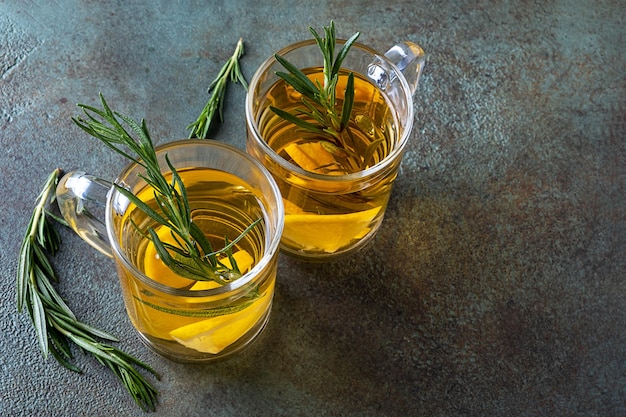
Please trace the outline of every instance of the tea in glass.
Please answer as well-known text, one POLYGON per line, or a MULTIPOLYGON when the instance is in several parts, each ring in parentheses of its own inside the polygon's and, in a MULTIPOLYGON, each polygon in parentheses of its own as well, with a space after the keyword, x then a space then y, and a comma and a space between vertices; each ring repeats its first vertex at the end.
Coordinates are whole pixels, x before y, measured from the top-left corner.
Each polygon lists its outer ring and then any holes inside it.
MULTIPOLYGON (((168 227, 158 225, 141 210, 131 204, 117 224, 119 228, 120 245, 131 262, 150 279, 169 288, 198 293, 197 297, 184 297, 157 291, 140 281, 131 279, 121 281, 128 283, 123 288, 130 319, 139 332, 154 344, 175 343, 202 353, 217 354, 235 343, 248 332, 264 323, 272 297, 275 279, 275 270, 261 280, 250 283, 235 297, 202 296, 204 290, 217 289, 221 286, 218 282, 210 280, 192 280, 175 274, 160 260, 154 244, 147 236, 147 227, 153 227, 162 242, 177 245, 177 241, 168 227)), ((178 172, 186 187, 193 220, 205 234, 214 248, 223 248, 226 238, 233 240, 243 233, 250 224, 267 216, 255 195, 243 181, 229 173, 210 169, 187 169, 178 172)), ((266 234, 263 220, 246 233, 232 248, 233 259, 242 275, 248 272, 259 262, 265 251, 266 234)), ((152 188, 147 187, 135 194, 152 208, 157 208, 152 188)), ((222 254, 220 261, 233 268, 228 257, 222 254)), ((121 274, 128 274, 122 265, 121 274)))
MULTIPOLYGON (((349 72, 354 74, 354 104, 347 128, 338 135, 318 134, 299 127, 277 114, 271 106, 297 115, 306 122, 313 122, 303 110, 302 94, 275 74, 283 67, 272 56, 257 71, 251 81, 246 102, 246 116, 248 128, 247 150, 271 172, 281 191, 285 208, 285 222, 281 247, 286 253, 308 260, 326 261, 332 260, 360 249, 374 236, 382 221, 413 120, 412 91, 401 73, 392 63, 365 46, 355 42, 344 60, 337 82, 335 107, 341 110, 349 72), (379 74, 388 76, 383 81, 379 74)), ((276 53, 296 66, 314 83, 322 83, 323 70, 319 65, 319 50, 314 41, 305 41, 287 47, 276 53)), ((339 45, 346 41, 336 40, 339 45)))
MULTIPOLYGON (((309 173, 330 176, 340 177, 366 170, 386 158, 395 145, 397 124, 383 94, 370 82, 361 76, 357 76, 354 83, 355 91, 353 114, 347 129, 341 136, 342 143, 339 147, 327 137, 297 129, 289 122, 270 110, 270 105, 292 112, 302 107, 301 95, 282 80, 273 85, 267 93, 258 121, 260 134, 279 157, 309 173)), ((374 186, 352 192, 345 192, 346 183, 339 181, 336 187, 328 186, 322 191, 315 191, 315 177, 295 184, 277 178, 283 196, 286 212, 282 246, 292 252, 305 251, 331 255, 359 240, 378 227, 384 213, 395 171, 374 186)), ((340 75, 338 83, 337 107, 341 108, 345 86, 347 75, 345 71, 340 75)), ((321 67, 304 71, 312 80, 320 82, 323 77, 321 67)))
MULTIPOLYGON (((82 172, 69 173, 58 183, 57 196, 62 213, 78 234, 95 248, 114 258, 128 316, 145 343, 156 352, 178 361, 211 361, 232 355, 250 344, 260 333, 269 319, 277 270, 278 248, 283 226, 284 212, 279 190, 268 171, 246 153, 231 146, 210 140, 184 140, 166 144, 156 149, 158 166, 167 181, 171 181, 173 166, 186 191, 190 217, 207 241, 202 243, 202 258, 209 259, 220 267, 211 274, 204 276, 174 273, 159 255, 171 256, 191 267, 202 260, 182 256, 176 251, 184 246, 170 228, 147 214, 149 210, 164 210, 165 205, 159 204, 155 190, 145 182, 146 168, 132 162, 115 181, 149 207, 139 207, 118 188, 104 187, 105 182, 82 172), (86 204, 101 201, 106 190, 105 224, 101 223, 86 204), (166 253, 160 250, 160 245, 169 245, 166 253)), ((196 241, 202 235, 194 234, 196 241)))

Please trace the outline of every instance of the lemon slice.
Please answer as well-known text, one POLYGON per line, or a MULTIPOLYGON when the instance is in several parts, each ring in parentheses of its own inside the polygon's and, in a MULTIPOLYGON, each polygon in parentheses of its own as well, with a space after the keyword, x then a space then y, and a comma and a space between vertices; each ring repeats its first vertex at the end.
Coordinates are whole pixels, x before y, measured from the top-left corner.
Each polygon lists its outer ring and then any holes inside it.
POLYGON ((319 142, 307 142, 305 143, 292 143, 284 148, 285 152, 291 157, 294 162, 306 171, 315 172, 320 172, 319 168, 336 163, 336 161, 332 154, 325 149, 319 142))
MULTIPOLYGON (((192 284, 193 280, 185 278, 175 273, 162 262, 153 243, 150 241, 147 246, 144 256, 144 260, 143 271, 146 276, 160 283, 176 288, 183 288, 192 284)), ((173 237, 171 231, 168 227, 162 226, 155 231, 162 242, 174 245, 176 245, 176 242, 173 237)))
MULTIPOLYGON (((234 258, 240 271, 243 274, 249 270, 252 265, 254 261, 253 257, 245 250, 239 250, 233 254, 233 258, 234 258)), ((197 281, 189 290, 203 290, 215 288, 221 285, 214 281, 197 281)), ((220 258, 220 262, 221 262, 229 268, 233 268, 228 257, 223 257, 225 258, 220 258)))
POLYGON ((272 287, 262 297, 246 308, 235 313, 215 317, 177 328, 169 333, 172 338, 184 346, 197 351, 206 353, 217 354, 230 345, 239 339, 255 325, 266 311, 272 298, 272 287))
MULTIPOLYGON (((170 330, 197 322, 197 318, 181 316, 157 310, 136 299, 134 305, 134 315, 141 318, 134 321, 137 327, 144 333, 157 338, 171 340, 170 330)), ((183 288, 191 286, 190 290, 200 290, 218 287, 220 285, 213 281, 197 281, 192 285, 194 281, 180 276, 171 271, 160 259, 152 242, 148 242, 144 257, 144 274, 156 281, 174 288, 183 288)), ((240 271, 245 272, 250 268, 254 260, 250 254, 243 249, 233 254, 240 271)), ((160 227, 156 232, 162 242, 176 244, 168 227, 160 227)), ((221 262, 231 268, 230 262, 226 256, 221 262)))
POLYGON ((178 315, 173 314, 155 309, 139 300, 134 298, 132 314, 129 314, 136 328, 145 335, 160 339, 169 340, 173 340, 169 333, 171 329, 194 323, 198 318, 178 315))
MULTIPOLYGON (((134 314, 131 314, 131 320, 136 315, 137 319, 133 320, 136 326, 141 332, 153 337, 162 339, 171 340, 169 332, 174 327, 192 323, 197 320, 196 318, 186 317, 175 315, 155 309, 135 298, 133 305, 134 314)), ((169 269, 160 259, 151 240, 147 245, 144 257, 143 271, 145 275, 162 284, 175 288, 182 288, 189 287, 194 281, 178 275, 169 269)), ((156 232, 162 242, 172 244, 176 243, 172 236, 169 227, 159 227, 156 232)), ((144 299, 144 295, 139 292, 138 296, 144 299)))
POLYGON ((371 222, 380 211, 380 207, 354 213, 325 215, 311 214, 289 214, 285 215, 283 238, 296 244, 305 250, 319 250, 329 253, 333 253, 353 240, 364 236, 370 230, 369 226, 371 222))

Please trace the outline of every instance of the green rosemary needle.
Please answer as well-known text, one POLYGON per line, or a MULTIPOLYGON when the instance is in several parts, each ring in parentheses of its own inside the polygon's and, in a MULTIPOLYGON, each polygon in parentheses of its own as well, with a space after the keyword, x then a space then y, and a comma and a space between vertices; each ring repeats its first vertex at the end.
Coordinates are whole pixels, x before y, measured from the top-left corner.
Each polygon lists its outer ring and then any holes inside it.
POLYGON ((49 176, 38 198, 20 249, 17 277, 17 308, 20 313, 25 307, 34 326, 39 346, 44 356, 52 355, 62 366, 79 373, 80 369, 71 363, 72 355, 70 348, 70 342, 91 354, 102 364, 110 369, 118 377, 137 404, 145 411, 154 411, 157 402, 158 392, 144 377, 137 368, 146 370, 159 379, 158 375, 150 366, 106 342, 117 342, 116 338, 77 319, 75 315, 57 292, 52 282, 57 282, 58 278, 48 257, 55 254, 61 242, 60 236, 52 224, 51 219, 59 219, 47 210, 46 206, 53 201, 56 186, 62 170, 56 169, 49 176))
POLYGON ((154 228, 148 227, 147 232, 143 232, 152 242, 162 262, 176 274, 189 279, 205 281, 212 280, 220 284, 228 283, 240 277, 241 273, 232 254, 232 248, 245 234, 259 223, 261 219, 256 220, 234 240, 225 239, 225 246, 219 250, 214 250, 211 244, 192 217, 185 186, 176 169, 170 162, 166 154, 165 160, 171 172, 171 180, 166 179, 161 171, 155 150, 144 120, 139 123, 110 109, 102 95, 100 95, 102 110, 82 104, 77 105, 84 110, 86 118, 76 117, 72 120, 86 132, 96 138, 121 155, 145 168, 146 174, 141 176, 154 191, 154 195, 159 207, 158 211, 153 209, 124 187, 114 184, 116 189, 159 225, 169 228, 179 245, 175 245, 161 241, 154 228), (219 260, 218 255, 226 255, 232 267, 219 260), (129 128, 136 136, 131 135, 124 126, 129 128))
POLYGON ((354 104, 354 74, 350 72, 347 78, 343 103, 339 114, 336 103, 336 90, 342 63, 360 33, 356 33, 347 40, 339 51, 335 54, 336 42, 335 22, 331 21, 329 26, 324 26, 324 39, 313 28, 309 28, 323 56, 323 84, 315 83, 310 79, 298 68, 283 57, 276 53, 275 58, 288 72, 277 71, 276 75, 282 79, 295 90, 302 95, 303 108, 297 109, 294 114, 270 105, 270 109, 280 117, 306 131, 322 136, 328 139, 320 142, 325 149, 336 157, 337 161, 342 163, 346 170, 352 170, 362 167, 364 163, 355 165, 353 161, 359 158, 347 145, 353 141, 349 127, 350 118, 354 104))
POLYGON ((186 127, 191 130, 188 138, 196 138, 207 139, 209 128, 212 126, 216 112, 219 112, 220 121, 223 121, 223 106, 227 83, 229 79, 234 83, 240 82, 247 91, 248 85, 241 71, 238 60, 243 55, 244 51, 243 41, 240 37, 233 55, 227 61, 208 88, 208 92, 211 96, 199 116, 195 122, 186 127))

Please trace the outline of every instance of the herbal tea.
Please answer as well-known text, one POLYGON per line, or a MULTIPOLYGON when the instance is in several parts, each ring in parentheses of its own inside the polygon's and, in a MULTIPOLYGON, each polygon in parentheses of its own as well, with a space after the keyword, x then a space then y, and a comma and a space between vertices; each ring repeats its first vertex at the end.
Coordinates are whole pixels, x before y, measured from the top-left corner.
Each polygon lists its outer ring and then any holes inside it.
MULTIPOLYGON (((258 119, 259 131, 264 141, 283 159, 311 173, 334 177, 344 176, 365 170, 381 162, 394 148, 398 139, 396 128, 397 123, 385 97, 376 86, 359 74, 354 73, 354 103, 348 127, 337 135, 316 134, 297 127, 272 111, 271 106, 302 116, 302 96, 283 80, 276 82, 260 100, 261 104, 258 119)), ((341 252, 343 248, 352 246, 354 242, 372 236, 382 220, 396 171, 392 170, 387 176, 372 186, 358 183, 346 185, 345 181, 337 181, 336 186, 326 186, 324 190, 317 190, 314 184, 315 180, 299 179, 297 183, 292 179, 274 175, 282 194, 285 207, 285 226, 281 243, 283 249, 296 255, 303 251, 324 254, 341 252)), ((341 70, 337 83, 335 104, 340 110, 344 99, 343 95, 348 77, 347 72, 341 70)), ((323 83, 323 68, 313 68, 302 71, 315 83, 323 83)), ((277 172, 276 168, 269 167, 271 172, 277 172)), ((274 163, 265 159, 265 163, 274 163)))
MULTIPOLYGON (((150 341, 169 341, 200 352, 216 354, 232 345, 249 332, 257 333, 265 322, 263 318, 269 313, 275 279, 275 271, 269 278, 262 281, 254 281, 238 296, 213 294, 204 298, 200 291, 197 297, 185 297, 169 295, 167 289, 158 294, 151 288, 136 280, 122 279, 124 294, 130 318, 136 328, 150 341)), ((266 217, 257 197, 243 180, 226 172, 205 168, 178 170, 186 189, 192 219, 204 233, 215 250, 219 250, 242 234, 255 220, 266 217)), ((148 237, 147 228, 153 227, 162 242, 176 246, 177 240, 168 228, 157 224, 141 210, 131 204, 118 224, 121 248, 125 248, 128 259, 148 277, 167 288, 184 289, 192 292, 219 288, 221 284, 214 281, 204 281, 187 279, 173 272, 160 260, 154 244, 148 237)), ((246 233, 232 248, 232 259, 225 255, 218 255, 219 261, 230 268, 236 266, 243 275, 252 268, 264 254, 266 240, 264 222, 262 221, 246 233)), ((156 210, 156 204, 153 188, 147 187, 135 194, 140 199, 156 210)), ((124 269, 120 268, 120 273, 125 273, 124 269)))

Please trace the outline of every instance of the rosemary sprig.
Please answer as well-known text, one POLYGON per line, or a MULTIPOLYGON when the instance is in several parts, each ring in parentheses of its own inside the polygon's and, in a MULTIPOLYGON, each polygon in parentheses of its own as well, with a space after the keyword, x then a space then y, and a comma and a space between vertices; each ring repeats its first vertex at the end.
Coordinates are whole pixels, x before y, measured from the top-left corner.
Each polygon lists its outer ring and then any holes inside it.
POLYGON ((144 120, 139 123, 110 109, 102 95, 100 95, 102 109, 82 104, 77 105, 85 111, 86 119, 77 116, 72 120, 89 134, 100 140, 116 152, 145 168, 146 174, 141 176, 154 191, 154 197, 159 209, 153 209, 127 189, 115 183, 116 189, 159 225, 169 228, 176 245, 161 241, 154 228, 148 226, 146 236, 151 239, 162 262, 175 273, 188 279, 204 281, 212 280, 224 285, 238 278, 242 275, 232 254, 233 245, 262 220, 258 219, 232 241, 225 237, 225 247, 215 251, 197 223, 193 223, 185 185, 166 154, 165 160, 171 172, 171 183, 161 172, 154 147, 144 120), (227 255, 232 267, 220 261, 217 255, 227 255), (122 122, 135 134, 136 138, 129 133, 122 122))
POLYGON ((330 25, 324 27, 325 38, 322 38, 311 26, 309 29, 313 35, 323 55, 323 85, 311 81, 301 70, 279 55, 275 55, 276 60, 289 72, 276 72, 276 75, 284 80, 303 96, 302 101, 306 108, 301 111, 319 124, 310 123, 281 109, 271 106, 271 110, 280 116, 309 131, 316 133, 324 132, 339 139, 339 134, 347 127, 354 102, 354 75, 351 71, 348 76, 341 113, 337 114, 336 101, 336 88, 342 63, 353 44, 359 36, 358 32, 347 40, 335 58, 336 38, 334 21, 331 21, 330 25))
MULTIPOLYGON (((351 171, 362 168, 368 164, 370 160, 358 156, 354 150, 354 137, 349 128, 351 115, 354 104, 354 72, 348 72, 343 102, 340 113, 336 102, 336 89, 342 64, 350 49, 359 36, 359 31, 349 38, 335 56, 336 42, 335 24, 332 20, 329 26, 324 26, 324 39, 313 28, 309 28, 323 56, 323 84, 313 81, 301 70, 277 53, 274 58, 285 68, 287 72, 279 71, 275 74, 302 95, 301 101, 304 107, 296 109, 293 113, 270 105, 270 109, 280 117, 306 131, 326 138, 319 143, 335 157, 339 165, 346 171, 351 171)), ((374 152, 368 149, 364 155, 374 152)))
POLYGON ((220 121, 223 121, 223 106, 227 83, 229 79, 234 83, 240 82, 247 91, 248 85, 241 71, 238 60, 244 53, 244 48, 243 41, 240 37, 233 55, 227 61, 221 69, 217 76, 208 87, 208 92, 211 96, 199 116, 195 122, 186 127, 191 130, 188 138, 200 138, 207 139, 209 129, 213 123, 216 111, 219 112, 220 121))
POLYGON ((71 362, 72 357, 70 342, 91 354, 102 364, 110 369, 118 377, 137 404, 145 411, 154 411, 157 402, 158 392, 144 377, 137 368, 146 370, 157 378, 158 374, 148 365, 106 342, 117 342, 116 338, 79 320, 58 293, 52 283, 59 280, 48 257, 55 254, 61 242, 59 234, 53 226, 50 219, 58 219, 45 208, 54 198, 54 191, 61 173, 61 169, 56 169, 49 176, 38 198, 20 249, 17 277, 17 308, 20 313, 25 307, 34 326, 41 351, 46 359, 50 353, 61 365, 75 372, 82 371, 71 362))

